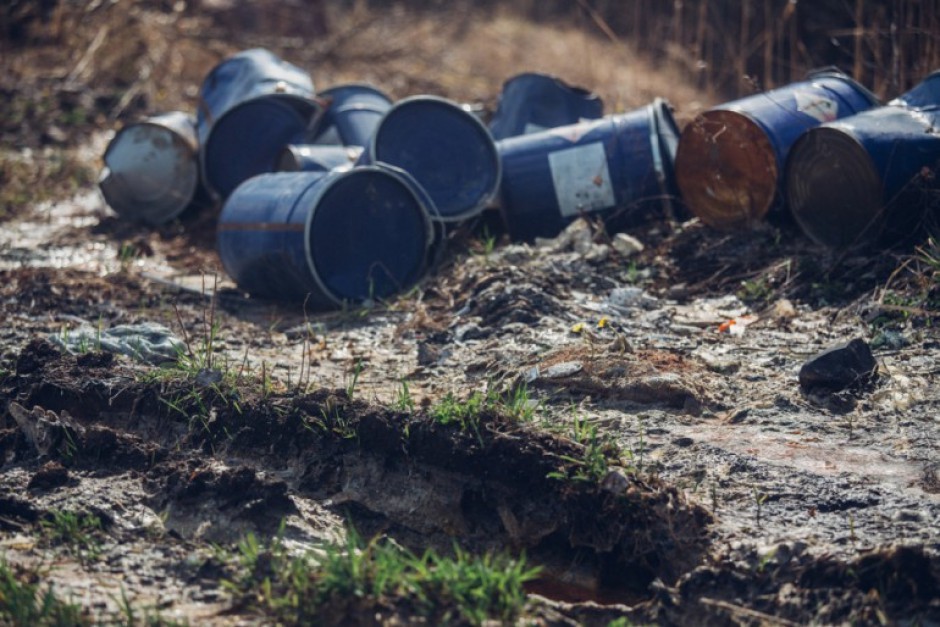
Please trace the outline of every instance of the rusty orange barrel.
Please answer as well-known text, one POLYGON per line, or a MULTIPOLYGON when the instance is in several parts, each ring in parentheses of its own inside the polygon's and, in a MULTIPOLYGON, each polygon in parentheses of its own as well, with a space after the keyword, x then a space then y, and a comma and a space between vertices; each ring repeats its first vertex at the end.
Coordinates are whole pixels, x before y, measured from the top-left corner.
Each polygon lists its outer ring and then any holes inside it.
POLYGON ((734 101, 704 112, 685 127, 680 138, 675 166, 677 183, 684 201, 692 213, 707 225, 724 230, 746 228, 764 219, 770 210, 781 201, 783 166, 790 148, 800 135, 808 129, 878 106, 877 98, 861 85, 840 72, 828 70, 812 74, 808 80, 734 101))

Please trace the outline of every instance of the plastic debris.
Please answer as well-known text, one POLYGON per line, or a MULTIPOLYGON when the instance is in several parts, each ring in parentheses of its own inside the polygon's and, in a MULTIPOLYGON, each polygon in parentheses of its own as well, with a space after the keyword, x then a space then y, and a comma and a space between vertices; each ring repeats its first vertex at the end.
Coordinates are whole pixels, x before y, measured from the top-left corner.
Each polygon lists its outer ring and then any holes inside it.
POLYGON ((740 336, 744 334, 747 326, 757 321, 758 317, 755 315, 744 315, 725 321, 718 326, 719 333, 727 333, 733 336, 740 336))
POLYGON ((110 329, 102 330, 84 326, 64 334, 51 334, 50 341, 73 354, 77 354, 92 351, 104 351, 126 355, 136 360, 152 364, 158 364, 175 361, 186 348, 185 344, 171 333, 169 329, 162 325, 150 322, 133 325, 119 325, 110 329))
POLYGON ((640 308, 643 309, 653 309, 657 304, 658 300, 648 294, 641 288, 632 286, 624 287, 614 288, 608 296, 607 304, 612 308, 623 311, 628 311, 640 308))
POLYGON ((643 251, 645 247, 642 242, 633 236, 626 233, 618 233, 614 235, 611 245, 617 253, 624 257, 630 257, 643 251))
POLYGON ((540 377, 548 379, 563 378, 571 376, 579 372, 583 369, 583 364, 580 362, 571 361, 573 362, 565 362, 553 365, 540 371, 540 377))

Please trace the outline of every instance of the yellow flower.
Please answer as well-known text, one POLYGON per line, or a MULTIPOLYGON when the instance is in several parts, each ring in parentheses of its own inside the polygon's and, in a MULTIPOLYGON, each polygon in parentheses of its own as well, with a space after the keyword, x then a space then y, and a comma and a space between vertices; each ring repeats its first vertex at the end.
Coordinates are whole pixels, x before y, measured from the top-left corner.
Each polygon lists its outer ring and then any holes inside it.
POLYGON ((571 332, 576 333, 581 333, 584 329, 585 326, 583 322, 578 322, 571 327, 571 332))

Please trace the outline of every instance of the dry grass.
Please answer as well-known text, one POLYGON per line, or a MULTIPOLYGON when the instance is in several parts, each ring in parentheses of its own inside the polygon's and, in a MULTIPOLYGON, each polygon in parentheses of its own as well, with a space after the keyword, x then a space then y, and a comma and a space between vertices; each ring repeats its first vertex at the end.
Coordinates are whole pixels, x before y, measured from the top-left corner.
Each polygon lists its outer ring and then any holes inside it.
POLYGON ((0 143, 14 152, 3 154, 0 175, 6 189, 0 200, 0 219, 44 198, 60 196, 90 182, 101 161, 95 158, 76 165, 70 149, 86 143, 92 134, 150 114, 177 109, 195 111, 201 80, 216 63, 238 50, 262 45, 311 72, 319 89, 345 82, 371 82, 398 98, 426 92, 464 101, 483 102, 493 109, 503 81, 522 71, 542 71, 601 93, 609 111, 624 111, 644 105, 660 95, 677 105, 682 116, 691 116, 716 99, 674 79, 673 67, 657 67, 626 44, 606 37, 595 22, 585 18, 536 24, 507 9, 486 10, 460 1, 444 9, 410 9, 353 3, 325 3, 318 12, 310 2, 299 8, 287 0, 225 3, 220 0, 206 0, 190 4, 142 0, 114 3, 91 0, 83 2, 58 2, 45 14, 33 4, 19 2, 19 11, 0 8, 0 143), (37 155, 40 167, 32 166, 26 149, 37 155))

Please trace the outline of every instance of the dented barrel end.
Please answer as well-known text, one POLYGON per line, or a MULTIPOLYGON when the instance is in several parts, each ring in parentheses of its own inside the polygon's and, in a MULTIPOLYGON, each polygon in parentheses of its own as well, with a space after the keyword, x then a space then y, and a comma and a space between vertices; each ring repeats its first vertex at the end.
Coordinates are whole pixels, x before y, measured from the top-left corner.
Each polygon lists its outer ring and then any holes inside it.
POLYGON ((504 83, 497 108, 489 127, 494 139, 499 140, 603 117, 603 102, 597 94, 583 88, 569 85, 557 77, 539 73, 529 72, 514 76, 504 83))
POLYGON ((108 205, 123 218, 156 226, 166 223, 180 215, 193 203, 199 189, 199 172, 195 120, 192 116, 183 112, 172 112, 124 126, 110 142, 103 157, 104 167, 99 180, 99 187, 108 205))

